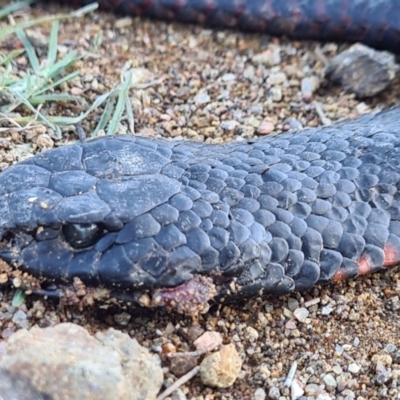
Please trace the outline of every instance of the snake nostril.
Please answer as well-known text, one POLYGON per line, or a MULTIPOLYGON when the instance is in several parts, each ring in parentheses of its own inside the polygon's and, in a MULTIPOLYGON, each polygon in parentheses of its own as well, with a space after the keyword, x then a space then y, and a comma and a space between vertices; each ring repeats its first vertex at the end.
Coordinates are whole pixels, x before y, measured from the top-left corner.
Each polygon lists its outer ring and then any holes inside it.
POLYGON ((72 247, 77 249, 81 249, 92 246, 96 243, 101 236, 105 233, 104 229, 100 228, 95 224, 69 224, 62 227, 62 231, 66 240, 72 247))

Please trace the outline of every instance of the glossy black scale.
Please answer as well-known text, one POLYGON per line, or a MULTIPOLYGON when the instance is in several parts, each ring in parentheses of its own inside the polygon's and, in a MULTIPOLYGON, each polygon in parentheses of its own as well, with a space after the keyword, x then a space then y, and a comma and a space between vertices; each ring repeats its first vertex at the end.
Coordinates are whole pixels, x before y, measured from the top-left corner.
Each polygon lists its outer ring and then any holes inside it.
POLYGON ((260 292, 278 294, 307 289, 315 284, 332 280, 339 274, 349 278, 356 276, 363 261, 367 259, 372 272, 384 267, 386 246, 400 251, 400 170, 398 163, 400 140, 398 129, 400 110, 396 109, 328 127, 266 137, 248 143, 236 142, 221 146, 187 142, 167 141, 129 136, 106 137, 51 150, 9 168, 0 175, 0 232, 7 237, 12 236, 13 252, 8 248, 0 251, 0 256, 45 279, 66 282, 77 276, 89 285, 124 291, 139 292, 180 285, 198 274, 210 277, 225 298, 255 296, 260 292))

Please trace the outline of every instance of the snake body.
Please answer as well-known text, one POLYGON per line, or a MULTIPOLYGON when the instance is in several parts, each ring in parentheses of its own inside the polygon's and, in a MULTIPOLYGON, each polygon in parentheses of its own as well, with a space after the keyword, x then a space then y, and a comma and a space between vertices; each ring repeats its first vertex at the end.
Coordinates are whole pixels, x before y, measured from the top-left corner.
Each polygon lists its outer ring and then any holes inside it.
MULTIPOLYGON (((389 50, 396 53, 400 52, 400 9, 397 0, 242 0, 97 0, 100 8, 125 15, 137 16, 199 24, 211 27, 231 28, 246 31, 279 35, 285 35, 298 39, 311 39, 327 41, 362 42, 372 47, 389 50)), ((94 0, 58 0, 64 3, 76 7, 92 3, 94 0)))
POLYGON ((174 303, 203 304, 213 297, 227 299, 256 296, 261 293, 274 295, 307 289, 319 283, 350 278, 395 265, 400 261, 400 139, 399 133, 400 108, 323 128, 312 129, 249 141, 217 145, 126 136, 106 137, 53 149, 10 167, 0 174, 0 229, 11 245, 1 249, 0 256, 36 276, 60 282, 69 282, 78 276, 85 284, 131 294, 137 301, 145 293, 150 293, 159 304, 174 303))
MULTIPOLYGON (((8 168, 0 174, 0 232, 6 243, 0 250, 0 257, 45 280, 67 283, 78 277, 86 285, 129 295, 134 302, 143 305, 143 295, 151 294, 151 305, 166 305, 183 312, 204 309, 210 299, 225 300, 269 294, 276 295, 306 289, 320 283, 351 278, 396 265, 400 262, 400 135, 400 108, 327 127, 223 145, 214 145, 125 136, 100 138, 51 150, 8 168)), ((290 35, 294 37, 362 41, 375 46, 397 51, 400 37, 400 16, 395 1, 299 0, 278 1, 266 0, 227 1, 223 0, 149 1, 132 0, 100 1, 102 7, 132 15, 141 15, 290 35)), ((69 2, 81 6, 84 2, 78 0, 69 2)))

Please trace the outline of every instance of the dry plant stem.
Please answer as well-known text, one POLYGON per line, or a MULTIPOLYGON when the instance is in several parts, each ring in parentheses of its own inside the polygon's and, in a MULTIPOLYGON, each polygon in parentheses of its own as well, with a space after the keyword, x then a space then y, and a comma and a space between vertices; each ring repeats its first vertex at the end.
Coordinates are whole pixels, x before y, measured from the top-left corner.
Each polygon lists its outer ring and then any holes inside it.
POLYGON ((157 400, 162 400, 169 396, 171 394, 181 386, 185 383, 189 381, 191 379, 199 372, 200 368, 201 367, 197 366, 180 378, 169 387, 160 395, 157 398, 157 400))

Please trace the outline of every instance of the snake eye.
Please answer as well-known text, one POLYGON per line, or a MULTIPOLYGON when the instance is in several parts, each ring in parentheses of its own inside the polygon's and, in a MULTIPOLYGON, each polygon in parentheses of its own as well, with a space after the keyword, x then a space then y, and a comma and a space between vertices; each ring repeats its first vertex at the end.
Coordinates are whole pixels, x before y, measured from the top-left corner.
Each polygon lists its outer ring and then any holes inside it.
POLYGON ((93 246, 102 234, 104 230, 100 228, 95 224, 69 224, 63 226, 62 230, 65 238, 72 247, 78 249, 82 249, 88 247, 93 246))

